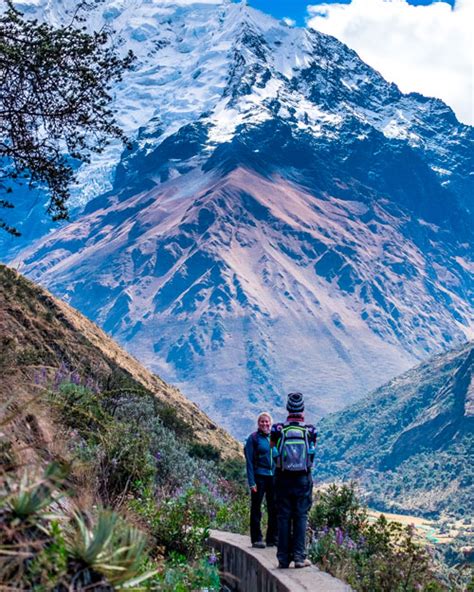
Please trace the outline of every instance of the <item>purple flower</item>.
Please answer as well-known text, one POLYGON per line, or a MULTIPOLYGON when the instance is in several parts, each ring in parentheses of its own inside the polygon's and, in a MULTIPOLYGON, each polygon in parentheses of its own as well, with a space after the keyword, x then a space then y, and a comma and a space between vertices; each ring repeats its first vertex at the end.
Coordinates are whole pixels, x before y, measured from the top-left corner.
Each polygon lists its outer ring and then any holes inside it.
POLYGON ((162 459, 162 455, 160 451, 157 451, 155 454, 155 459, 158 463, 162 459))
POLYGON ((81 381, 81 380, 80 376, 77 371, 75 371, 71 373, 70 378, 71 383, 75 385, 80 385, 81 381))
POLYGON ((208 559, 208 563, 211 565, 215 565, 216 564, 218 559, 214 552, 212 552, 208 559))
POLYGON ((335 536, 336 544, 341 546, 344 540, 344 535, 343 531, 339 528, 337 527, 335 530, 335 536))
POLYGON ((345 542, 346 547, 350 550, 352 550, 356 548, 356 544, 355 543, 350 537, 346 537, 345 542))

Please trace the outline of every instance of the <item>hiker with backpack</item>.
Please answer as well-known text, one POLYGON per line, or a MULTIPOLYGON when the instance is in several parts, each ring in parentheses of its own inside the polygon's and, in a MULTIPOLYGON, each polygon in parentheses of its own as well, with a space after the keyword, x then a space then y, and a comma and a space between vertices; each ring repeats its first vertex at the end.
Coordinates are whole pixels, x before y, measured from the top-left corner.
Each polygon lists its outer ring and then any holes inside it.
POLYGON ((272 419, 269 413, 263 411, 257 418, 257 430, 248 436, 244 449, 246 461, 247 475, 251 498, 250 526, 252 546, 256 548, 265 548, 265 546, 275 546, 277 542, 277 522, 274 499, 274 466, 270 444, 270 430, 272 423, 272 419), (266 535, 266 542, 264 542, 261 527, 262 512, 261 508, 264 496, 266 500, 268 519, 266 535))
POLYGON ((311 472, 314 459, 316 440, 316 431, 314 426, 305 424, 304 413, 304 399, 302 393, 296 392, 288 394, 286 407, 288 414, 286 422, 274 424, 271 429, 270 440, 276 467, 275 472, 275 486, 278 528, 278 541, 277 558, 279 563, 278 568, 287 568, 294 559, 295 568, 303 568, 312 564, 306 557, 306 530, 308 513, 312 503, 312 491, 313 485, 311 472))

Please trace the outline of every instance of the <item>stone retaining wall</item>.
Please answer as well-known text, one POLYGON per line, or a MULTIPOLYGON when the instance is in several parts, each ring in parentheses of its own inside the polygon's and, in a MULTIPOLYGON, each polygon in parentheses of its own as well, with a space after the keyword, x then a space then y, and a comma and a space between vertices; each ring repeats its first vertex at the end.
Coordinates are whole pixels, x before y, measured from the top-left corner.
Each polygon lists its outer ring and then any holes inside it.
POLYGON ((296 570, 292 568, 281 570, 277 568, 276 548, 256 549, 251 547, 249 537, 221 531, 211 531, 209 545, 216 549, 221 555, 221 561, 224 581, 231 590, 237 592, 351 592, 351 588, 346 584, 313 566, 307 568, 296 570))

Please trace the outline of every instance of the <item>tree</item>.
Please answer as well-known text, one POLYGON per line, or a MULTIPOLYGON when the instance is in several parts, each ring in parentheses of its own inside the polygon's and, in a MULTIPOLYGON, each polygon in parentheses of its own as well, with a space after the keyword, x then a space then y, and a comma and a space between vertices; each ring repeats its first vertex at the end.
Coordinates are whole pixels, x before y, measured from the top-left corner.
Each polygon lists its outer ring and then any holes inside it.
MULTIPOLYGON (((55 220, 68 219, 69 187, 74 178, 74 170, 80 162, 89 162, 92 152, 101 152, 113 137, 126 142, 124 134, 118 126, 112 109, 110 92, 113 84, 121 80, 123 72, 131 67, 134 57, 130 51, 124 58, 118 56, 111 42, 111 33, 105 30, 88 34, 78 9, 67 26, 57 27, 27 19, 7 0, 7 9, 0 17, 0 193, 0 207, 13 208, 13 184, 24 182, 45 187, 48 191, 47 213, 55 220)), ((20 234, 0 218, 0 227, 13 234, 20 234)))

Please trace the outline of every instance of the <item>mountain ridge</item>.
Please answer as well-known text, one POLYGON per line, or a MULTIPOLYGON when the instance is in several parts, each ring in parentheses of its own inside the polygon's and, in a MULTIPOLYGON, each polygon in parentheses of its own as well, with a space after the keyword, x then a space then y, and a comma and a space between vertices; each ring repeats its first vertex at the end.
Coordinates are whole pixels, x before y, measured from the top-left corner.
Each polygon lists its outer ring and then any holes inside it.
POLYGON ((396 378, 341 412, 323 418, 320 424, 320 447, 316 473, 320 479, 355 478, 361 483, 372 505, 381 509, 416 512, 426 515, 439 516, 444 513, 460 517, 472 515, 472 475, 470 459, 474 451, 473 430, 474 425, 473 396, 474 342, 468 342, 459 348, 436 356, 396 378))
MULTIPOLYGON (((139 130, 131 152, 123 154, 112 189, 88 202, 79 220, 40 240, 15 259, 32 278, 46 285, 100 323, 146 363, 177 384, 240 435, 249 430, 261 403, 283 412, 282 395, 288 389, 306 390, 310 412, 319 415, 343 406, 428 355, 473 337, 471 260, 472 228, 468 191, 473 129, 457 123, 450 109, 438 100, 402 94, 337 40, 321 33, 290 28, 248 7, 233 4, 199 7, 168 4, 154 8, 138 3, 133 19, 126 20, 127 9, 117 8, 111 22, 122 26, 123 48, 136 48, 139 62, 127 88, 148 110, 151 96, 157 110, 139 130)), ((97 23, 108 11, 93 13, 97 23)))

